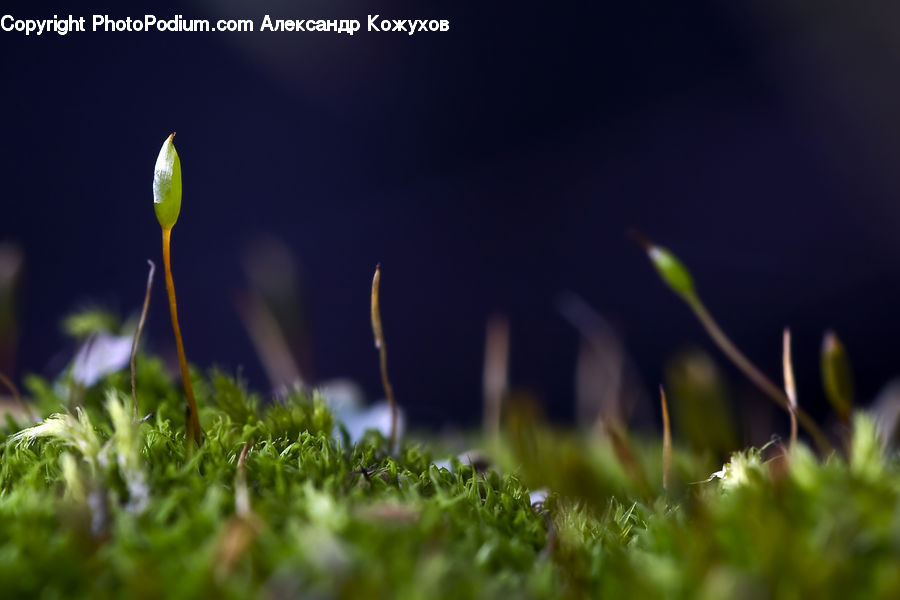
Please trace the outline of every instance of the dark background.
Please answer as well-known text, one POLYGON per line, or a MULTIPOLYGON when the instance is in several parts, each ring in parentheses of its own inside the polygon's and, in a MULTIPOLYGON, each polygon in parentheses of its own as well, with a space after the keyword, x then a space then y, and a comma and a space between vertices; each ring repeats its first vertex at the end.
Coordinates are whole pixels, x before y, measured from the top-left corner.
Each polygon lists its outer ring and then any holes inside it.
MULTIPOLYGON (((184 171, 184 209, 173 236, 174 269, 188 357, 200 365, 242 366, 251 384, 262 389, 267 382, 233 308, 233 294, 245 284, 238 260, 246 244, 262 233, 287 241, 301 264, 309 293, 316 378, 353 377, 375 398, 381 389, 369 322, 369 288, 375 262, 384 263, 382 305, 395 390, 415 424, 474 423, 479 418, 484 322, 492 312, 508 313, 513 331, 512 381, 536 393, 554 419, 571 417, 577 334, 557 313, 554 301, 562 290, 575 290, 618 327, 648 388, 660 380, 664 358, 687 342, 709 343, 684 306, 665 289, 625 232, 635 226, 678 253, 690 266, 709 307, 745 352, 780 382, 781 327, 793 326, 801 402, 822 413, 817 356, 823 330, 834 326, 851 352, 860 395, 867 402, 898 370, 900 253, 897 163, 900 159, 899 9, 869 3, 805 2, 614 2, 499 6, 480 2, 318 2, 192 2, 181 7, 123 8, 119 4, 3 7, 20 19, 60 14, 205 18, 306 18, 383 17, 450 19, 448 33, 252 33, 95 33, 34 37, 0 32, 0 111, 4 143, 0 144, 0 239, 21 243, 27 259, 17 371, 47 372, 64 342, 58 320, 91 301, 124 313, 136 311, 143 293, 146 258, 160 259, 159 230, 151 206, 152 167, 161 142, 174 129, 184 171)), ((159 349, 172 346, 162 282, 158 277, 148 327, 149 344, 159 349)))

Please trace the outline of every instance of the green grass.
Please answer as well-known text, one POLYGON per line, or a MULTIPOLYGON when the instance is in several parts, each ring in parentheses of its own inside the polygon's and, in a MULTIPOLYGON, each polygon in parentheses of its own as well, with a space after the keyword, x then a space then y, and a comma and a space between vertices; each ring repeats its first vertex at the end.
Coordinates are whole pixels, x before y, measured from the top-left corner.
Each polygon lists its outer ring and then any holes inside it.
POLYGON ((676 446, 670 491, 662 490, 660 442, 656 440, 630 440, 633 462, 625 461, 607 437, 555 430, 513 408, 501 438, 483 445, 494 466, 481 472, 454 459, 449 470, 434 465, 457 451, 440 439, 406 440, 396 458, 387 454, 388 442, 376 433, 352 446, 319 397, 296 393, 281 402, 264 403, 224 373, 192 374, 206 440, 200 448, 185 443, 184 400, 155 357, 140 356, 137 377, 142 413, 154 412, 143 424, 133 425, 128 373, 116 373, 84 392, 80 409, 67 413, 66 383, 30 378, 27 388, 44 421, 28 429, 8 418, 0 438, 0 578, 4 597, 101 597, 538 598, 576 597, 767 598, 900 598, 900 462, 895 454, 885 455, 867 416, 856 414, 848 451, 821 458, 800 443, 788 457, 776 446, 737 453, 723 466, 676 446), (530 492, 549 488, 547 500, 533 506, 530 492), (245 444, 249 446, 242 475, 237 462, 245 444))

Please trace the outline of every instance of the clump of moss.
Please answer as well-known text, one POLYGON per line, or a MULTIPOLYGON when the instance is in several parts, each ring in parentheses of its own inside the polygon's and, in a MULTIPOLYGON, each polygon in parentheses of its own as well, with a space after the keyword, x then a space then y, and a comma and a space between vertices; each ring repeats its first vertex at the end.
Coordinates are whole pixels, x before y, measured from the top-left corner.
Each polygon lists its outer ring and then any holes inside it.
POLYGON ((445 456, 438 442, 406 442, 395 455, 387 439, 374 432, 352 445, 319 396, 296 393, 268 404, 223 372, 193 376, 206 442, 199 448, 186 447, 182 400, 157 359, 143 355, 136 375, 143 405, 153 416, 136 425, 131 418, 128 375, 116 372, 85 392, 83 405, 68 413, 57 383, 30 378, 30 395, 44 419, 32 426, 8 421, 0 436, 0 575, 5 595, 53 597, 535 597, 898 597, 900 593, 900 460, 885 453, 867 416, 856 415, 847 459, 835 453, 821 459, 800 442, 789 452, 772 447, 738 453, 710 479, 710 465, 675 447, 668 490, 663 489, 660 443, 624 437, 616 443, 630 445, 634 464, 624 463, 609 437, 584 437, 521 418, 492 443, 495 468, 484 469, 453 458, 446 469, 434 463, 445 456))
POLYGON ((386 439, 374 433, 352 446, 318 396, 297 393, 265 406, 238 382, 220 372, 194 379, 206 440, 201 448, 186 447, 181 402, 157 361, 144 357, 136 374, 142 402, 154 415, 136 426, 131 418, 127 378, 113 375, 86 394, 84 406, 69 414, 51 382, 31 378, 29 388, 46 416, 39 424, 23 428, 11 421, 3 431, 0 461, 0 579, 10 596, 240 597, 289 593, 349 596, 368 594, 417 596, 429 589, 433 594, 466 596, 528 588, 534 562, 545 545, 544 517, 532 509, 526 489, 514 475, 482 474, 457 462, 454 471, 435 467, 427 449, 408 443, 395 458, 386 439), (243 447, 247 447, 242 485, 237 463, 243 447))

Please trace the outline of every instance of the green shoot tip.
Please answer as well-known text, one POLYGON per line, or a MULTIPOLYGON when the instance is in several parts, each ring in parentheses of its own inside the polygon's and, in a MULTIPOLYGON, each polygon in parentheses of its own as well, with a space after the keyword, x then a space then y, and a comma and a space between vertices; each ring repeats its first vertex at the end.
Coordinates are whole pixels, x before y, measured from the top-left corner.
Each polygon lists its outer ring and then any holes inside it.
POLYGON ((175 131, 164 141, 155 164, 153 182, 154 208, 158 221, 163 229, 171 229, 176 223, 180 213, 182 193, 182 184, 180 159, 173 143, 175 131))
POLYGON ((668 249, 653 243, 640 232, 632 230, 628 233, 636 242, 642 246, 662 279, 673 291, 686 300, 692 301, 697 297, 692 276, 684 264, 668 249))
POLYGON ((824 389, 828 400, 842 422, 848 424, 852 410, 854 398, 854 390, 852 372, 848 356, 845 347, 834 331, 830 330, 824 334, 821 353, 821 370, 824 389))

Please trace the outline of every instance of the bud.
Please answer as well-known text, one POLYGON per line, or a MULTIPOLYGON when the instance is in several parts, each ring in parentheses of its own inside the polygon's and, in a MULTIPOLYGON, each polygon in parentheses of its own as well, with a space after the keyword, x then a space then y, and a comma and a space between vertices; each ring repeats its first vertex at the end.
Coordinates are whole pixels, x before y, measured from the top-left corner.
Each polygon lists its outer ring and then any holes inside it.
POLYGON ((645 242, 644 247, 647 254, 660 276, 669 287, 684 299, 693 299, 696 295, 693 279, 690 273, 683 263, 670 251, 666 248, 645 242))
POLYGON ((158 221, 163 229, 171 229, 176 222, 180 213, 182 193, 181 166, 179 157, 173 143, 174 133, 172 133, 162 145, 155 165, 153 183, 154 208, 158 221))
POLYGON ((851 368, 844 345, 833 331, 827 331, 824 337, 821 354, 821 368, 824 390, 829 401, 842 422, 848 423, 853 404, 853 398, 854 394, 851 368))

